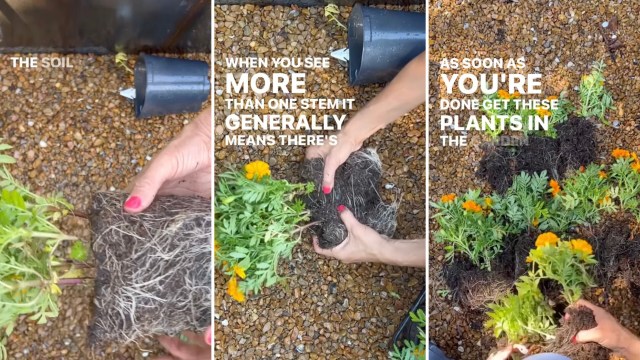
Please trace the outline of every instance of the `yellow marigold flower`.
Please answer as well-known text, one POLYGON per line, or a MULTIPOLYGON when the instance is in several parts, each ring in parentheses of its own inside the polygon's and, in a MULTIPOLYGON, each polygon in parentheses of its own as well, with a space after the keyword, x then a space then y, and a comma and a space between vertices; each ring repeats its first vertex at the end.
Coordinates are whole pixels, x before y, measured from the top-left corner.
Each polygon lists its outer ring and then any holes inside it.
POLYGON ((640 162, 640 161, 636 152, 632 152, 634 153, 631 153, 631 156, 634 161, 639 162, 640 162))
POLYGON ((627 150, 617 148, 612 151, 612 156, 617 159, 620 158, 629 158, 631 155, 629 151, 627 150))
POLYGON ((529 256, 528 255, 525 261, 527 262, 525 263, 529 263, 533 262, 533 259, 529 256))
POLYGON ((553 197, 556 197, 557 195, 561 190, 560 186, 556 180, 553 179, 549 181, 549 185, 551 188, 551 193, 553 197))
POLYGON ((265 176, 270 176, 271 174, 270 170, 269 165, 265 162, 258 160, 259 161, 254 161, 245 165, 244 167, 245 173, 246 178, 250 180, 261 180, 265 176))
POLYGON ((220 245, 216 243, 215 238, 214 241, 214 253, 217 253, 220 248, 220 245))
POLYGON ((538 227, 539 223, 539 219, 538 218, 534 218, 532 221, 532 225, 535 227, 538 227))
POLYGON ((606 179, 607 177, 607 176, 606 172, 605 172, 601 170, 600 172, 599 170, 599 178, 602 179, 606 179))
POLYGON ((476 203, 475 201, 471 200, 466 200, 462 205, 463 209, 467 211, 474 212, 482 212, 482 210, 481 206, 476 203))
POLYGON ((536 110, 537 115, 542 117, 547 116, 551 116, 551 112, 549 110, 542 107, 538 107, 536 110))
POLYGON ((510 96, 513 98, 520 98, 521 96, 521 94, 517 91, 515 92, 510 96))
POLYGON ((456 198, 456 194, 452 193, 444 195, 441 198, 441 202, 446 203, 454 201, 456 198))
POLYGON ((237 264, 236 263, 233 267, 234 273, 240 277, 241 279, 245 279, 246 278, 246 274, 244 269, 240 266, 237 264))
POLYGON ((593 252, 592 246, 585 240, 581 239, 575 239, 570 241, 571 248, 572 250, 581 252, 585 254, 586 255, 591 255, 593 252))
POLYGON ((551 232, 545 232, 547 233, 540 234, 537 238, 536 242, 535 243, 536 247, 540 248, 549 245, 554 246, 558 243, 559 239, 558 236, 551 232))
POLYGON ((237 277, 233 276, 228 283, 227 290, 227 294, 229 295, 237 301, 240 302, 244 302, 245 300, 244 294, 241 291, 238 286, 237 281, 237 277))
POLYGON ((610 203, 611 201, 611 197, 608 195, 606 195, 606 196, 598 201, 599 205, 602 205, 606 203, 610 203))
POLYGON ((505 90, 501 89, 497 92, 499 98, 503 99, 507 99, 507 100, 511 98, 510 94, 505 90))
POLYGON ((487 207, 491 207, 493 203, 492 200, 493 199, 489 197, 485 197, 484 200, 485 206, 487 207))

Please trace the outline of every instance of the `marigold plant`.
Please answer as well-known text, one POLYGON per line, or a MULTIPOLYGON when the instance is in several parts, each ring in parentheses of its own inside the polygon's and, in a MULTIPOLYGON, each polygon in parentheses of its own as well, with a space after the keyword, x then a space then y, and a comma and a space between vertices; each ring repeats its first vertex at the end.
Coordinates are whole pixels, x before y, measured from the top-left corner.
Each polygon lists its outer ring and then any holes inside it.
POLYGON ((616 159, 615 163, 611 165, 610 174, 612 185, 610 194, 613 199, 617 200, 621 209, 631 211, 640 221, 640 213, 638 196, 640 195, 640 173, 634 168, 634 164, 640 164, 637 160, 637 155, 629 153, 627 150, 617 149, 611 154, 616 159), (628 156, 622 156, 624 152, 628 153, 628 156))
POLYGON ((314 187, 312 183, 292 184, 285 180, 272 179, 268 163, 256 161, 246 165, 243 171, 228 171, 218 175, 214 200, 215 206, 215 264, 230 277, 227 286, 227 293, 237 301, 244 301, 248 292, 259 293, 264 286, 272 286, 282 279, 278 274, 278 264, 281 259, 291 257, 292 250, 299 240, 301 230, 300 223, 309 220, 310 216, 297 196, 313 191, 314 187))
POLYGON ((533 226, 541 219, 547 217, 547 211, 545 208, 545 196, 547 180, 545 171, 539 174, 530 175, 524 172, 515 177, 512 185, 503 196, 496 196, 492 208, 496 215, 505 226, 510 234, 519 234, 533 226))
POLYGON ((603 73, 606 66, 603 62, 593 62, 591 74, 583 76, 580 83, 579 90, 581 105, 580 114, 584 117, 595 117, 604 123, 608 124, 605 118, 606 111, 610 109, 616 109, 613 105, 614 102, 611 93, 605 87, 605 78, 603 73))
MULTIPOLYGON (((41 324, 46 323, 48 319, 58 316, 57 298, 61 293, 61 285, 68 282, 77 283, 77 277, 82 276, 82 272, 74 266, 72 260, 85 261, 88 250, 74 237, 63 233, 53 224, 72 211, 72 206, 60 195, 49 197, 41 197, 16 181, 7 169, 7 165, 15 163, 15 159, 5 154, 0 154, 0 328, 4 334, 0 338, 0 360, 8 357, 5 348, 7 337, 12 334, 15 325, 20 316, 28 315, 29 319, 41 324), (63 243, 74 242, 68 259, 63 259, 59 249, 63 243)), ((0 151, 10 150, 11 146, 0 143, 0 151)))
POLYGON ((446 259, 450 261, 458 254, 468 257, 471 262, 482 268, 490 269, 492 259, 501 252, 503 247, 503 239, 506 235, 506 231, 490 210, 484 212, 479 202, 487 200, 480 200, 480 191, 471 191, 461 197, 451 198, 442 198, 440 202, 430 204, 437 211, 433 216, 437 221, 440 227, 435 236, 436 241, 445 244, 446 259))

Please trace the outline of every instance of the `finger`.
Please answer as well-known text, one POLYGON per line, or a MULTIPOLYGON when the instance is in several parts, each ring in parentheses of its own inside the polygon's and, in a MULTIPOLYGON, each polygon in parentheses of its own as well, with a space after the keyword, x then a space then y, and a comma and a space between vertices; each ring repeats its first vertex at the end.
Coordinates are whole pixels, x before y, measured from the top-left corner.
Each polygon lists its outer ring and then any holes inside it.
POLYGON ((333 253, 331 249, 324 249, 319 246, 318 239, 316 236, 313 236, 312 238, 314 250, 317 253, 324 256, 330 257, 334 257, 333 253))
POLYGON ((575 336, 575 341, 579 343, 592 342, 598 342, 600 334, 600 332, 596 327, 592 329, 579 331, 575 336))
POLYGON ((165 161, 166 158, 161 155, 158 158, 154 159, 144 171, 136 178, 129 196, 125 202, 124 206, 124 210, 131 213, 139 213, 148 207, 155 197, 158 191, 166 180, 170 178, 171 174, 175 172, 176 163, 172 161, 165 161))
POLYGON ((334 181, 335 173, 337 169, 342 163, 342 161, 338 160, 335 156, 331 156, 335 153, 331 153, 325 160, 324 167, 322 189, 324 194, 329 194, 334 186, 334 181))
POLYGON ((307 148, 305 152, 305 158, 308 159, 319 158, 323 157, 323 155, 320 149, 322 148, 318 146, 311 146, 307 148))
POLYGON ((203 348, 192 344, 186 343, 180 340, 173 337, 163 336, 159 336, 158 340, 163 347, 173 356, 182 359, 196 359, 203 355, 203 348))
POLYGON ((211 346, 212 342, 212 329, 210 325, 206 330, 204 334, 205 343, 211 346))

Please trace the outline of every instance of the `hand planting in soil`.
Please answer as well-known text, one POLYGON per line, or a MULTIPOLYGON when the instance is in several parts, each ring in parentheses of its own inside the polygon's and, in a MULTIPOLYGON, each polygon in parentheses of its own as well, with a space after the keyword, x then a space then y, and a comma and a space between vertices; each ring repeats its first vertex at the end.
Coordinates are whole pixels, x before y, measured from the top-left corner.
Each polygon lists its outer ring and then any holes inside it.
POLYGON ((282 280, 277 271, 280 259, 291 259, 292 249, 300 239, 302 228, 298 224, 309 220, 310 216, 299 196, 313 192, 315 187, 310 183, 292 184, 285 180, 272 179, 268 164, 261 161, 255 161, 246 165, 243 171, 228 171, 218 175, 215 198, 215 264, 230 277, 227 287, 227 293, 239 302, 245 301, 247 292, 259 293, 264 286, 271 286, 282 280))
POLYGON ((151 335, 175 335, 187 330, 202 332, 210 325, 211 307, 211 278, 212 268, 211 249, 211 204, 209 199, 199 197, 173 196, 158 197, 144 212, 137 214, 127 214, 121 207, 127 194, 111 192, 95 194, 90 215, 93 239, 93 249, 97 270, 95 282, 94 317, 90 332, 90 341, 94 343, 106 341, 130 342, 151 335))
MULTIPOLYGON (((75 237, 63 234, 53 223, 70 213, 72 207, 62 196, 42 197, 29 191, 12 177, 6 166, 16 162, 13 158, 4 154, 0 154, 0 243, 0 325, 3 335, 0 339, 0 359, 6 359, 7 355, 5 347, 8 336, 12 333, 16 322, 21 315, 30 315, 29 319, 41 324, 47 323, 48 318, 58 317, 57 297, 61 294, 61 285, 79 283, 78 277, 82 276, 82 271, 75 266, 73 260, 83 261, 86 257, 86 249, 75 237), (65 243, 74 242, 73 250, 68 260, 61 257, 60 248, 65 243)), ((0 151, 11 149, 10 145, 0 144, 0 151)))
POLYGON ((539 235, 536 241, 536 248, 531 250, 526 262, 531 264, 530 270, 515 283, 517 293, 507 295, 496 303, 488 305, 490 320, 486 322, 487 327, 492 328, 496 337, 506 336, 510 343, 527 342, 542 340, 546 341, 555 339, 554 332, 556 325, 553 317, 554 312, 548 303, 557 303, 561 300, 570 305, 576 303, 581 296, 584 289, 595 285, 589 271, 597 263, 593 256, 591 245, 583 239, 575 239, 564 241, 553 233, 549 232, 539 235), (560 286, 561 299, 547 299, 541 290, 542 281, 552 281, 560 286))

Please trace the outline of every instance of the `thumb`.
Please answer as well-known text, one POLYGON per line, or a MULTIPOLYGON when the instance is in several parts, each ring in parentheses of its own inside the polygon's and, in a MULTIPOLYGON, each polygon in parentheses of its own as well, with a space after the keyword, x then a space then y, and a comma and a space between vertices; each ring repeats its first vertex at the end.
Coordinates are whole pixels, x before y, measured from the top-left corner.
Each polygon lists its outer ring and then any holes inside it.
POLYGON ((144 210, 151 204, 162 185, 169 179, 172 169, 168 164, 173 164, 173 162, 165 162, 160 156, 152 161, 149 165, 135 180, 129 196, 124 204, 124 210, 130 213, 138 213, 144 210))
POLYGON ((354 225, 360 225, 359 221, 357 220, 353 214, 347 207, 343 205, 339 205, 337 209, 340 214, 340 217, 342 221, 347 228, 347 229, 350 233, 354 225))
POLYGON ((577 343, 594 342, 598 342, 599 336, 599 330, 596 328, 591 328, 593 329, 579 331, 575 336, 575 340, 577 343))

